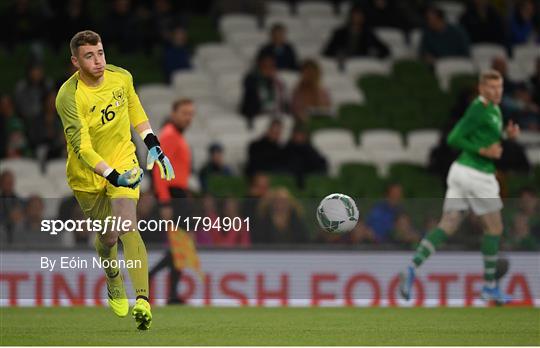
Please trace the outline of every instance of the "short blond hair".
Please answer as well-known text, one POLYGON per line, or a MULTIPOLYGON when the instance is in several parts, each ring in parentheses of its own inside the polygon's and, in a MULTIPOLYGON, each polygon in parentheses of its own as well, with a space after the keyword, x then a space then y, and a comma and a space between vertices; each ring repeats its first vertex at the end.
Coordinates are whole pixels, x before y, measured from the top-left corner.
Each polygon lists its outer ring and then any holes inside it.
POLYGON ((489 69, 489 70, 482 72, 479 77, 479 83, 482 84, 483 84, 490 80, 502 80, 503 78, 499 71, 493 69, 489 69))

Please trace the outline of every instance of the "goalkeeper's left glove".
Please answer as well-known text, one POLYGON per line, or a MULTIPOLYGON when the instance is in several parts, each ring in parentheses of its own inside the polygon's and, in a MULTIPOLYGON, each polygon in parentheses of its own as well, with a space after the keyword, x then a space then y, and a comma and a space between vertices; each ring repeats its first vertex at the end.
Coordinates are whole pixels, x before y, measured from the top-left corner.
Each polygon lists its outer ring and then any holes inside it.
POLYGON ((144 141, 148 148, 149 149, 147 157, 147 169, 151 170, 156 162, 158 166, 160 171, 161 178, 169 181, 175 178, 175 174, 173 168, 169 159, 165 155, 162 150, 158 139, 153 133, 149 133, 144 139, 144 141))

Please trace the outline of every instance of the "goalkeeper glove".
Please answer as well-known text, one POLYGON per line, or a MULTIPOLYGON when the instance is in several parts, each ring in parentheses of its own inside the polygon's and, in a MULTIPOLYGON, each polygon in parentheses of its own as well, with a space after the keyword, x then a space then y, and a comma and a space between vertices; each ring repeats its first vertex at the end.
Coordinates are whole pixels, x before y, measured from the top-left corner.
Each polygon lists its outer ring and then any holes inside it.
POLYGON ((158 166, 160 171, 161 178, 169 181, 175 178, 175 174, 173 168, 169 159, 165 155, 162 150, 158 139, 152 132, 145 137, 144 141, 148 148, 149 149, 147 159, 147 169, 151 170, 156 162, 158 166))
POLYGON ((113 186, 118 187, 128 187, 134 189, 141 183, 144 174, 142 170, 138 167, 136 167, 122 174, 114 169, 105 177, 113 186))

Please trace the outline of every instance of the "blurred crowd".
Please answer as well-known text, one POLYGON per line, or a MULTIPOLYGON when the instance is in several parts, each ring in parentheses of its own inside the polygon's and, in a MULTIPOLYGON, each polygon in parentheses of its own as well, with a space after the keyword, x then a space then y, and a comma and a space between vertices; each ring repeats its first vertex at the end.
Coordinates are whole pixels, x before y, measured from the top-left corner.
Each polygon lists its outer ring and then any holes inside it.
MULTIPOLYGON (((237 247, 264 244, 328 243, 353 245, 360 244, 413 246, 439 217, 408 213, 409 204, 399 183, 389 183, 383 200, 361 204, 362 220, 352 232, 342 235, 332 235, 318 230, 313 222, 310 203, 301 201, 285 188, 270 188, 268 173, 289 173, 301 188, 306 175, 327 173, 327 160, 311 143, 307 124, 311 118, 331 114, 334 107, 330 92, 324 85, 321 66, 315 59, 299 60, 294 44, 287 39, 287 26, 278 23, 269 28, 268 41, 254 54, 252 67, 246 67, 239 110, 250 123, 259 114, 291 114, 296 124, 286 145, 281 145, 282 120, 273 120, 264 135, 249 145, 245 173, 236 173, 225 161, 223 144, 215 143, 208 148, 208 161, 197 174, 202 194, 185 196, 193 216, 224 217, 250 217, 252 226, 236 231, 196 231, 195 238, 200 246, 237 247), (242 175, 250 182, 247 199, 217 198, 208 193, 208 178, 213 175, 242 175), (299 81, 289 95, 277 72, 284 70, 300 71, 299 81)), ((264 1, 222 1, 176 2, 168 0, 117 0, 101 3, 102 15, 95 17, 91 2, 79 0, 49 1, 14 0, 3 12, 0 47, 8 54, 18 45, 26 44, 32 47, 26 70, 11 92, 0 95, 0 158, 36 158, 44 163, 49 159, 65 157, 65 138, 55 106, 56 92, 63 81, 74 72, 71 65, 66 66, 65 76, 56 81, 48 75, 40 55, 44 46, 61 49, 78 30, 93 28, 100 33, 107 47, 125 54, 140 53, 151 54, 158 46, 165 80, 169 81, 175 71, 193 69, 193 47, 187 30, 192 12, 208 13, 216 21, 224 13, 247 12, 263 19, 264 1)), ((492 43, 504 46, 511 57, 513 46, 527 43, 540 44, 540 2, 531 0, 509 1, 470 0, 464 13, 456 24, 449 23, 442 11, 429 1, 366 0, 352 2, 349 15, 343 24, 332 32, 321 54, 341 62, 351 57, 387 58, 391 49, 374 34, 375 28, 388 27, 401 29, 408 36, 414 28, 422 28, 418 57, 431 66, 439 58, 460 56, 469 57, 471 44, 492 43)), ((23 199, 17 195, 13 173, 5 171, 0 174, 0 242, 19 245, 40 243, 54 245, 59 241, 39 232, 47 201, 38 195, 23 199)), ((537 191, 524 186, 517 200, 505 212, 507 227, 506 247, 537 250, 540 237, 540 205, 537 191)), ((540 130, 540 59, 537 59, 534 74, 524 82, 515 83, 506 77, 502 106, 504 117, 514 119, 523 129, 540 130)), ((442 140, 440 146, 433 150, 431 169, 444 177, 455 155, 442 140)), ((138 207, 140 219, 161 218, 163 214, 152 190, 142 192, 138 207)), ((68 197, 63 200, 55 218, 64 219, 84 218, 74 198, 68 197)), ((516 169, 529 168, 523 149, 507 144, 509 162, 500 165, 516 169)), ((465 233, 455 239, 456 243, 473 246, 482 234, 478 224, 472 217, 465 233)), ((457 121, 474 95, 475 90, 466 90, 454 106, 448 128, 457 121)), ((64 246, 90 245, 88 232, 79 232, 61 236, 64 246)), ((508 76, 506 57, 496 57, 491 67, 508 76)), ((166 241, 163 232, 144 235, 145 240, 158 243, 166 241)))

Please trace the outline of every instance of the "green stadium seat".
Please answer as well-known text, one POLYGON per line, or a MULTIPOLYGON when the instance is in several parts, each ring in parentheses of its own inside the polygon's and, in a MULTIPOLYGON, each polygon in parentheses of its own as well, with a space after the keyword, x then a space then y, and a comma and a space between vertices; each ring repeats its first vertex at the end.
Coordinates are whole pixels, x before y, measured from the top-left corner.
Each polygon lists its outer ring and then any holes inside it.
POLYGON ((389 175, 390 180, 398 183, 402 185, 406 197, 417 198, 432 198, 443 197, 445 192, 441 178, 428 172, 426 168, 417 165, 406 163, 395 163, 390 166, 389 175))
POLYGON ((378 176, 376 167, 372 165, 360 163, 344 163, 340 169, 339 180, 341 181, 341 185, 348 195, 357 198, 363 198, 368 197, 373 198, 377 198, 381 197, 384 191, 384 181, 378 176))
POLYGON ((343 126, 336 118, 330 117, 311 117, 308 123, 308 128, 310 132, 313 132, 321 129, 342 128, 343 128, 343 126))
POLYGON ((305 188, 303 194, 304 198, 315 198, 319 200, 328 195, 334 193, 342 191, 341 180, 322 175, 308 175, 305 180, 305 188))
POLYGON ((366 129, 383 128, 389 128, 390 122, 379 116, 371 112, 370 108, 366 106, 357 104, 342 104, 339 109, 339 121, 344 128, 351 129, 356 134, 355 138, 358 138, 359 132, 366 129))
POLYGON ((297 185, 296 179, 294 176, 286 174, 271 174, 270 177, 270 186, 273 188, 281 188, 279 187, 285 188, 294 196, 299 196, 299 189, 297 185))
MULTIPOLYGON (((514 198, 518 197, 520 190, 525 187, 531 187, 540 190, 540 173, 537 172, 535 175, 534 171, 531 173, 525 173, 511 172, 505 175, 504 184, 505 182, 507 197, 514 198)), ((538 172, 540 169, 536 169, 538 172)))
POLYGON ((208 192, 217 197, 227 197, 231 196, 236 197, 244 197, 247 193, 247 184, 244 178, 241 177, 229 176, 211 175, 208 180, 208 192))
POLYGON ((471 74, 458 74, 451 77, 449 88, 450 94, 454 100, 465 90, 470 89, 474 89, 478 82, 478 76, 471 74))

